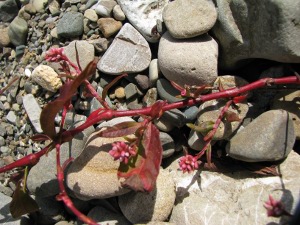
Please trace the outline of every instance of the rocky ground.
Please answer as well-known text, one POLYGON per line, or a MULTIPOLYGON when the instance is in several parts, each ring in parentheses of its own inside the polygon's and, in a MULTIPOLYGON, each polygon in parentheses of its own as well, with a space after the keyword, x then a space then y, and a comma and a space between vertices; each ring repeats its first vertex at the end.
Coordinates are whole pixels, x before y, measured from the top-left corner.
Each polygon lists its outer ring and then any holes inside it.
MULTIPOLYGON (((0 0, 0 87, 3 88, 16 79, 11 87, 0 96, 0 166, 6 165, 24 156, 41 150, 48 143, 35 143, 29 138, 34 134, 42 132, 38 118, 44 105, 58 96, 58 90, 64 82, 58 77, 60 65, 46 62, 44 58, 47 50, 62 46, 66 55, 76 64, 76 45, 82 69, 96 57, 98 61, 96 74, 89 80, 99 93, 117 75, 124 73, 130 74, 111 89, 106 100, 111 107, 117 110, 136 109, 151 105, 159 99, 175 102, 181 100, 175 96, 180 94, 169 82, 173 81, 181 85, 209 85, 216 86, 221 82, 224 88, 244 85, 260 78, 293 75, 295 71, 299 72, 300 54, 299 1, 260 1, 240 0, 235 1, 221 0, 210 1, 206 0, 138 0, 134 2, 126 0, 0 0)), ((299 143, 300 135, 299 86, 292 85, 260 89, 248 94, 248 103, 239 103, 239 111, 233 108, 229 109, 239 114, 241 121, 229 123, 223 120, 214 138, 213 150, 217 156, 215 160, 221 164, 222 173, 205 171, 183 174, 178 169, 178 159, 182 154, 182 146, 188 146, 191 152, 198 152, 203 147, 202 135, 187 128, 186 123, 199 124, 206 121, 215 121, 225 103, 221 100, 207 102, 201 105, 166 112, 156 123, 163 146, 163 162, 155 190, 149 194, 136 193, 121 187, 116 175, 118 164, 107 152, 103 143, 111 143, 117 139, 93 138, 100 127, 113 125, 121 121, 136 120, 140 118, 118 118, 91 127, 62 146, 62 162, 73 156, 75 160, 66 171, 66 185, 75 204, 80 210, 102 224, 241 224, 284 224, 289 218, 276 219, 267 217, 263 204, 270 194, 284 203, 289 211, 293 212, 299 199, 300 182, 298 175, 300 168, 299 143), (260 168, 260 162, 269 162, 263 165, 272 165, 280 163, 279 170, 282 176, 261 176, 252 172, 260 168), (108 168, 115 173, 105 172, 108 168)), ((15 185, 9 181, 9 173, 0 174, 0 224, 30 224, 55 225, 81 224, 63 204, 54 199, 59 192, 56 177, 55 152, 51 152, 29 171, 28 189, 39 205, 40 211, 17 219, 12 219, 9 213, 9 204, 15 185)), ((65 128, 77 126, 102 105, 94 98, 86 97, 82 88, 71 100, 75 108, 68 113, 65 128)), ((62 116, 57 114, 56 121, 58 126, 62 116)))

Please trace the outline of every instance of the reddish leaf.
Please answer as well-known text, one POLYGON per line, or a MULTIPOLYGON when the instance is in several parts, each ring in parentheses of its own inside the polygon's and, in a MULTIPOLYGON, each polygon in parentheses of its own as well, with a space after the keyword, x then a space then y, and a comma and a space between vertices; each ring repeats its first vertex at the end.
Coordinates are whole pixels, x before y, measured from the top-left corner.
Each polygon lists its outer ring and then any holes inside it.
POLYGON ((99 136, 104 137, 110 138, 115 137, 119 137, 126 136, 132 134, 134 134, 142 125, 142 123, 140 123, 133 121, 129 121, 131 122, 122 122, 113 126, 114 127, 109 127, 105 130, 99 133, 99 136))
POLYGON ((50 140, 50 139, 47 135, 41 134, 37 134, 33 136, 32 135, 31 139, 36 142, 50 140))
POLYGON ((159 101, 155 102, 151 107, 151 111, 150 114, 151 118, 160 118, 162 116, 163 112, 163 110, 162 110, 165 105, 166 105, 166 101, 159 101))
POLYGON ((154 189, 160 166, 162 158, 162 148, 159 136, 159 132, 157 128, 151 123, 149 123, 146 128, 141 138, 142 138, 139 146, 138 147, 138 154, 130 160, 128 164, 121 163, 119 169, 118 176, 126 179, 123 183, 124 186, 132 189, 136 191, 145 191, 150 192, 154 189))
POLYGON ((10 211, 13 218, 17 218, 20 217, 25 214, 34 212, 38 210, 39 209, 37 204, 34 199, 32 199, 28 193, 24 191, 20 184, 23 182, 19 182, 14 192, 11 203, 10 204, 10 211))
POLYGON ((56 115, 59 111, 63 109, 64 104, 69 101, 74 94, 85 79, 95 72, 96 67, 96 63, 93 61, 88 64, 88 65, 82 73, 77 76, 74 80, 66 82, 61 88, 60 91, 60 96, 54 101, 47 104, 41 112, 40 121, 43 132, 52 139, 54 139, 56 135, 55 128, 54 120, 56 115))

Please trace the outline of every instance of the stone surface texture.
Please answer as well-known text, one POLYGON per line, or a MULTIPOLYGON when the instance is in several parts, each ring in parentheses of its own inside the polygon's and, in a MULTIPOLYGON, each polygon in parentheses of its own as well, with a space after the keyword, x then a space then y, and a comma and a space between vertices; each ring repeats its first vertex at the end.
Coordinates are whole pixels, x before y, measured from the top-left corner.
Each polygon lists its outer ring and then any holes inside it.
POLYGON ((161 222, 166 220, 171 212, 175 199, 175 188, 173 179, 167 171, 161 169, 157 179, 156 187, 153 191, 149 193, 135 192, 131 192, 127 194, 118 197, 119 201, 119 205, 125 217, 132 223, 143 223, 153 221, 161 222))
POLYGON ((116 0, 120 6, 126 17, 135 28, 150 42, 157 42, 160 37, 152 32, 154 27, 157 25, 157 20, 162 20, 162 12, 164 7, 168 4, 168 0, 138 0, 134 1, 128 0, 116 0))
POLYGON ((116 75, 124 73, 130 73, 143 71, 145 69, 149 66, 151 59, 151 53, 148 42, 144 38, 133 26, 126 22, 116 36, 113 42, 98 63, 97 66, 99 70, 105 73, 116 75))
POLYGON ((66 179, 68 187, 71 189, 78 198, 84 200, 95 199, 99 199, 111 197, 124 194, 131 190, 122 187, 121 183, 125 179, 118 179, 117 173, 120 162, 114 160, 112 156, 108 152, 112 147, 112 143, 116 141, 125 141, 125 138, 104 138, 98 136, 99 130, 90 136, 81 154, 72 164, 69 169, 66 179))
POLYGON ((242 224, 250 225, 257 224, 285 224, 289 218, 285 216, 281 218, 268 217, 266 210, 263 206, 265 202, 269 200, 269 195, 271 195, 277 200, 281 200, 287 210, 293 213, 299 200, 299 189, 300 181, 298 178, 298 172, 300 169, 300 157, 296 152, 292 151, 285 161, 279 166, 282 177, 275 176, 271 177, 267 176, 256 176, 249 171, 238 171, 227 173, 221 173, 206 171, 199 173, 184 174, 177 170, 178 166, 178 162, 174 161, 168 168, 176 183, 176 201, 169 221, 178 224, 195 225, 193 224, 206 225, 225 224, 223 225, 242 224))
POLYGON ((216 80, 217 76, 218 45, 214 39, 208 35, 204 35, 190 39, 181 40, 175 39, 166 31, 160 40, 158 54, 158 63, 163 75, 169 80, 173 81, 183 87, 185 85, 195 85, 212 84, 216 80))
POLYGON ((35 82, 41 86, 46 90, 47 90, 51 92, 56 92, 62 85, 61 79, 59 78, 57 73, 56 73, 52 67, 45 65, 38 65, 33 71, 31 75, 31 79, 35 82))
POLYGON ((172 37, 180 39, 189 38, 195 37, 208 32, 212 28, 215 23, 217 19, 217 11, 213 2, 209 0, 177 0, 171 2, 165 6, 162 14, 164 22, 168 30, 172 37))
POLYGON ((216 4, 218 11, 218 19, 212 30, 220 44, 221 53, 220 58, 220 67, 226 69, 233 69, 243 65, 245 60, 255 58, 261 58, 288 63, 300 63, 300 43, 298 37, 300 34, 299 17, 300 7, 300 2, 292 0, 282 1, 264 1, 238 0, 216 0, 216 4))
POLYGON ((280 160, 284 158, 289 154, 293 147, 295 140, 294 126, 293 125, 292 119, 287 111, 283 110, 271 110, 262 114, 254 120, 243 129, 234 136, 228 143, 226 147, 226 151, 229 156, 240 160, 250 162, 269 161, 273 161, 280 160))

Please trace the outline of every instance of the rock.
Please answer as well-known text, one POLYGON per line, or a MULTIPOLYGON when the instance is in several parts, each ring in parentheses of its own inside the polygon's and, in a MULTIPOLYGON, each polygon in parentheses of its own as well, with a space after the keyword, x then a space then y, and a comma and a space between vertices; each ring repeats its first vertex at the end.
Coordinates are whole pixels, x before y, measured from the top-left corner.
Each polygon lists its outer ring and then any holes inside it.
POLYGON ((163 20, 170 34, 175 38, 181 39, 186 38, 190 38, 195 37, 208 32, 212 28, 215 23, 217 19, 217 11, 213 2, 205 0, 176 0, 166 5, 163 11, 163 20))
POLYGON ((11 22, 18 14, 18 10, 19 12, 18 6, 15 0, 7 0, 3 1, 0 1, 0 21, 5 22, 11 22))
POLYGON ((0 207, 1 211, 0 216, 0 222, 4 225, 20 225, 21 219, 19 218, 14 219, 11 214, 10 211, 10 203, 12 199, 11 197, 7 196, 0 192, 0 207))
MULTIPOLYGON (((76 54, 76 49, 77 48, 78 55, 80 64, 80 68, 81 67, 83 71, 89 63, 94 60, 95 53, 94 46, 86 41, 84 40, 81 40, 77 41, 73 41, 68 45, 65 47, 64 48, 64 54, 76 65, 77 65, 76 54), (76 48, 75 49, 75 44, 76 46, 76 48)), ((76 71, 71 68, 71 71, 76 71)))
POLYGON ((97 22, 100 30, 105 38, 107 38, 111 36, 120 30, 122 26, 122 23, 119 21, 117 21, 112 18, 100 18, 97 22))
POLYGON ((105 121, 101 123, 97 126, 97 130, 98 129, 106 127, 111 127, 117 124, 124 122, 131 122, 135 121, 130 117, 126 117, 126 116, 124 117, 119 117, 111 119, 112 120, 105 121))
POLYGON ((140 87, 143 91, 147 91, 149 88, 149 80, 147 75, 137 74, 139 75, 134 76, 134 79, 138 85, 138 87, 140 87))
POLYGON ((117 173, 120 162, 114 160, 112 156, 108 152, 112 147, 112 143, 116 141, 125 141, 125 138, 104 138, 98 136, 99 130, 90 136, 85 147, 79 157, 74 160, 68 171, 67 178, 67 186, 72 190, 76 197, 83 200, 108 198, 129 192, 130 190, 121 186, 121 182, 124 181, 124 178, 118 179, 117 173))
POLYGON ((153 29, 156 25, 158 20, 162 20, 162 11, 164 7, 168 4, 169 0, 139 0, 135 1, 127 0, 117 0, 117 1, 127 18, 134 27, 150 42, 158 42, 159 36, 153 33, 153 29))
POLYGON ((61 79, 59 78, 57 73, 54 70, 54 69, 49 66, 45 65, 38 65, 33 71, 31 77, 32 80, 41 86, 46 90, 50 91, 51 92, 56 92, 62 85, 61 79))
POLYGON ((1 32, 0 41, 0 47, 5 47, 9 45, 10 43, 10 39, 8 33, 9 27, 0 27, 0 34, 1 32))
POLYGON ((185 85, 197 85, 212 84, 216 80, 217 76, 217 66, 218 50, 218 46, 215 40, 208 35, 202 35, 198 37, 192 39, 180 40, 172 38, 170 34, 167 31, 162 37, 159 42, 158 59, 158 63, 161 70, 163 74, 168 80, 173 81, 179 85, 183 87, 185 85))
POLYGON ((14 111, 9 111, 9 112, 6 117, 7 121, 15 125, 16 123, 17 117, 14 111))
POLYGON ((96 10, 91 9, 87 9, 84 13, 84 17, 93 22, 97 22, 98 18, 98 16, 96 12, 94 11, 96 10))
POLYGON ((116 97, 116 98, 121 99, 125 98, 126 94, 125 96, 125 89, 124 88, 119 86, 120 87, 118 87, 115 89, 114 93, 116 97))
POLYGON ((9 26, 8 33, 9 38, 12 44, 16 46, 26 44, 26 40, 28 32, 28 27, 27 22, 23 19, 17 16, 10 24, 9 26))
MULTIPOLYGON (((30 192, 41 197, 48 197, 53 196, 59 193, 58 181, 56 176, 57 172, 56 167, 56 153, 54 149, 53 151, 49 152, 47 156, 41 157, 39 163, 32 168, 29 173, 27 182, 27 186, 30 192)), ((76 158, 80 154, 83 149, 89 135, 94 131, 94 127, 89 127, 89 128, 78 134, 69 142, 62 144, 60 153, 61 159, 61 163, 63 163, 71 157, 76 158)), ((71 127, 76 127, 84 122, 82 117, 76 117, 75 115, 75 120, 71 127)))
POLYGON ((271 107, 271 109, 282 109, 288 111, 291 118, 293 122, 295 131, 296 139, 300 140, 300 108, 299 103, 300 91, 298 90, 296 91, 280 91, 274 98, 271 107))
POLYGON ((38 12, 39 12, 43 13, 45 10, 46 5, 47 7, 48 1, 49 0, 31 0, 32 5, 34 6, 37 11, 38 12))
POLYGON ((172 103, 177 102, 183 100, 175 96, 180 96, 180 92, 171 85, 170 81, 167 80, 163 78, 162 78, 157 81, 157 90, 159 95, 162 100, 166 100, 170 103, 172 103))
POLYGON ((228 173, 219 173, 208 171, 201 171, 200 175, 196 172, 189 174, 178 171, 178 162, 175 161, 167 168, 174 179, 176 184, 176 201, 169 221, 178 224, 198 224, 202 225, 206 224, 210 225, 219 224, 229 225, 234 224, 241 224, 252 225, 259 221, 258 224, 283 224, 288 223, 289 217, 279 217, 281 218, 268 217, 266 210, 263 205, 269 198, 270 193, 276 200, 281 200, 287 209, 292 215, 299 200, 299 190, 300 180, 298 179, 298 172, 300 169, 299 161, 300 157, 296 152, 292 151, 284 162, 279 166, 282 177, 276 176, 272 177, 268 176, 253 176, 252 171, 236 171, 228 173))
POLYGON ((300 36, 300 29, 298 25, 298 16, 300 8, 300 2, 291 0, 285 1, 260 1, 254 4, 251 0, 217 0, 216 4, 218 11, 218 19, 212 30, 219 42, 221 51, 220 60, 220 65, 222 69, 232 69, 244 65, 247 59, 258 58, 262 58, 287 63, 300 63, 300 46, 299 41, 296 37, 300 36), (264 42, 267 38, 268 42, 264 42))
POLYGON ((35 129, 36 132, 41 133, 43 132, 41 128, 40 121, 41 108, 37 101, 32 94, 28 94, 23 97, 23 105, 25 109, 31 123, 35 129))
POLYGON ((156 83, 159 77, 160 70, 158 64, 158 59, 152 59, 149 66, 149 78, 150 86, 152 87, 156 86, 156 83))
POLYGON ((160 131, 159 136, 163 150, 163 158, 165 158, 169 157, 174 154, 175 150, 175 146, 173 138, 167 133, 163 132, 161 132, 160 131))
POLYGON ((119 5, 115 5, 113 9, 113 16, 116 20, 120 21, 124 21, 126 18, 125 14, 124 13, 119 5))
POLYGON ((155 88, 149 88, 147 92, 143 98, 143 105, 146 107, 152 106, 157 100, 157 89, 155 88))
POLYGON ((194 150, 201 151, 204 147, 206 142, 202 139, 204 139, 204 136, 199 132, 198 132, 191 130, 189 135, 188 142, 189 147, 193 149, 194 150))
POLYGON ((58 16, 60 13, 60 2, 57 0, 51 0, 53 1, 49 1, 48 4, 49 10, 52 16, 58 16))
POLYGON ((113 0, 99 0, 98 3, 92 6, 92 10, 93 8, 99 16, 104 17, 110 17, 112 13, 112 11, 115 5, 117 5, 117 3, 113 0))
POLYGON ((81 13, 77 12, 66 12, 60 19, 57 24, 57 31, 58 37, 70 38, 77 37, 83 34, 83 16, 81 13))
POLYGON ((293 124, 292 119, 287 111, 281 110, 271 110, 262 114, 254 120, 242 130, 235 135, 228 143, 226 147, 226 151, 229 156, 236 159, 249 162, 271 161, 275 161, 284 159, 289 154, 293 147, 295 139, 294 128, 293 124))
MULTIPOLYGON (((101 206, 95 206, 87 215, 87 216, 95 221, 100 224, 113 225, 121 224, 124 225, 131 225, 131 223, 119 212, 113 211, 101 206)), ((82 223, 79 223, 79 225, 82 225, 82 223)))
POLYGON ((186 118, 184 114, 178 109, 170 109, 172 110, 165 111, 160 118, 161 119, 169 121, 174 126, 179 128, 185 125, 186 121, 186 118))
POLYGON ((119 205, 121 210, 126 218, 132 223, 143 223, 151 221, 159 221, 161 222, 166 220, 171 212, 175 199, 174 182, 167 171, 161 169, 157 179, 156 187, 153 191, 149 193, 135 192, 131 192, 127 194, 118 197, 119 201, 119 205))
POLYGON ((182 110, 183 114, 184 113, 186 120, 186 122, 191 123, 192 123, 196 120, 199 110, 197 106, 192 106, 188 107, 182 110))
POLYGON ((140 35, 129 23, 125 23, 119 32, 112 43, 98 63, 97 66, 99 70, 105 73, 109 74, 116 75, 124 73, 134 73, 139 72, 145 70, 149 66, 151 58, 151 53, 149 45, 142 35, 140 35))

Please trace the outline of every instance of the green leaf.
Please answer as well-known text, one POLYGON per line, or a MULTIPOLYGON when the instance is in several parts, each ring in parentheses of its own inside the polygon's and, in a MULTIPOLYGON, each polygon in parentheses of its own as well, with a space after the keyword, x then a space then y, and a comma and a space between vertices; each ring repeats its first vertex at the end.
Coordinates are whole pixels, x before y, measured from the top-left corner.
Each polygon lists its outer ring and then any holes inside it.
POLYGON ((38 210, 39 208, 37 204, 33 198, 31 198, 29 194, 23 190, 23 186, 22 188, 21 185, 22 182, 20 181, 17 186, 15 191, 14 192, 11 203, 10 204, 10 211, 13 218, 17 218, 20 217, 25 214, 34 212, 38 210))
POLYGON ((212 121, 208 121, 204 122, 198 125, 195 125, 191 123, 187 123, 186 125, 191 129, 197 132, 199 132, 203 135, 205 135, 210 131, 213 129, 214 122, 212 121))

